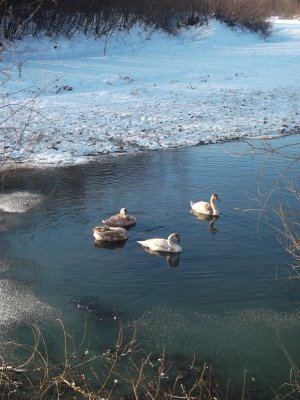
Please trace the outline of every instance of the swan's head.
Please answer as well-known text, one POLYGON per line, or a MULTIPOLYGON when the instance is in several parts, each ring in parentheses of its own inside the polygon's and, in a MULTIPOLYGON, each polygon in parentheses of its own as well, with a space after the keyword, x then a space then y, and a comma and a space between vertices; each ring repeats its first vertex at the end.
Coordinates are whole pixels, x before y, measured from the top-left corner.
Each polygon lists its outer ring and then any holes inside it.
POLYGON ((171 234, 169 237, 169 239, 173 239, 177 241, 179 244, 180 242, 180 238, 179 234, 175 233, 171 234))
POLYGON ((213 195, 212 193, 211 199, 214 200, 218 200, 220 202, 221 201, 219 196, 218 195, 214 193, 213 195))
POLYGON ((127 209, 126 208, 122 208, 120 211, 120 215, 125 215, 123 216, 127 215, 127 209))

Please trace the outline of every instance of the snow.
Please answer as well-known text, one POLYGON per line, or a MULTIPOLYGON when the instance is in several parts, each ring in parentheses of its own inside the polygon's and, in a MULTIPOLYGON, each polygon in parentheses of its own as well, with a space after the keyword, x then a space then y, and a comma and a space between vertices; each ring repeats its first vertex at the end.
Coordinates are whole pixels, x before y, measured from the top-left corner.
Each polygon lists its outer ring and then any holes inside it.
POLYGON ((271 138, 300 132, 300 94, 299 85, 300 49, 300 21, 273 19, 273 35, 266 40, 259 39, 257 35, 239 30, 232 30, 214 20, 206 26, 185 28, 175 36, 139 27, 102 39, 88 38, 79 33, 69 41, 62 38, 50 39, 46 37, 29 38, 6 45, 7 49, 3 54, 1 70, 10 74, 10 78, 1 86, 3 102, 0 115, 0 156, 37 165, 67 165, 85 162, 102 154, 132 152, 219 142, 236 139, 271 138))

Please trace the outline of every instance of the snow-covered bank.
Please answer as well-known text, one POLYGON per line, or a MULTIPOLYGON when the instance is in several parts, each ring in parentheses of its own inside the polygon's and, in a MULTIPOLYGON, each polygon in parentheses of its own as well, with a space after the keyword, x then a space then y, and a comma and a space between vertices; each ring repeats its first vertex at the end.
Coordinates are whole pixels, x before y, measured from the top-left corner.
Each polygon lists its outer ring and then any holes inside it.
POLYGON ((300 84, 299 80, 300 54, 300 20, 275 20, 273 36, 266 41, 259 40, 255 35, 239 31, 233 31, 213 20, 208 26, 188 28, 175 37, 159 32, 149 32, 137 28, 109 39, 107 43, 102 40, 88 39, 79 35, 71 41, 59 39, 54 42, 46 38, 24 40, 14 45, 11 52, 5 52, 5 64, 14 64, 12 78, 5 86, 11 96, 4 96, 4 104, 10 103, 10 107, 4 107, 0 115, 1 135, 6 136, 0 145, 1 156, 10 155, 15 158, 36 164, 75 164, 98 154, 128 152, 217 142, 240 138, 271 137, 300 132, 300 84), (12 111, 21 108, 12 118, 7 118, 12 111))

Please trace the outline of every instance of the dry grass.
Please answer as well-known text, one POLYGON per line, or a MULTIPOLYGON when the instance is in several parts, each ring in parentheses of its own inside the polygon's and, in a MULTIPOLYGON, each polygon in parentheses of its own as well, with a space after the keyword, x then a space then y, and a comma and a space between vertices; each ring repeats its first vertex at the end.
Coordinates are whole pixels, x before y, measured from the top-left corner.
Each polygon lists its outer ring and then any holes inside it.
POLYGON ((61 354, 57 359, 54 366, 51 362, 45 338, 38 326, 32 326, 33 344, 10 343, 12 353, 23 355, 16 366, 11 366, 0 356, 2 363, 0 370, 0 398, 5 399, 39 400, 46 399, 85 399, 92 400, 125 398, 137 400, 146 399, 154 400, 159 399, 173 400, 182 398, 189 400, 199 399, 224 400, 228 398, 227 388, 221 389, 215 380, 213 368, 205 363, 199 364, 193 358, 179 373, 173 360, 168 359, 163 352, 158 355, 144 353, 138 345, 136 338, 136 327, 130 327, 131 336, 125 340, 124 335, 125 329, 121 323, 114 347, 101 354, 92 353, 87 347, 89 342, 85 325, 83 337, 79 345, 75 343, 74 336, 66 330, 62 322, 60 321, 62 335, 57 347, 61 349, 61 354))
MULTIPOLYGON (((254 145, 249 142, 247 143, 253 154, 259 154, 265 157, 259 176, 264 174, 264 169, 269 163, 272 158, 285 160, 284 167, 281 171, 277 170, 277 178, 270 189, 261 191, 258 185, 257 197, 251 199, 257 204, 256 208, 251 210, 259 213, 257 227, 258 233, 261 216, 267 209, 269 203, 274 194, 279 188, 284 187, 286 194, 292 194, 298 204, 300 204, 300 191, 298 179, 299 178, 296 172, 300 162, 299 149, 300 143, 296 141, 289 144, 275 146, 270 142, 266 142, 260 146, 254 145)), ((281 200, 276 206, 275 210, 280 222, 278 225, 273 227, 280 243, 289 256, 290 260, 285 266, 289 279, 300 278, 300 210, 296 207, 291 207, 282 195, 281 200)))
POLYGON ((277 390, 275 396, 275 400, 284 400, 291 399, 295 400, 300 398, 300 370, 290 353, 288 351, 279 334, 277 332, 278 342, 279 346, 289 363, 290 367, 289 381, 282 384, 277 390))
MULTIPOLYGON (((49 352, 46 341, 39 327, 35 325, 31 326, 33 338, 31 344, 10 343, 14 359, 19 361, 15 364, 9 363, 0 354, 0 398, 4 400, 58 400, 62 399, 93 400, 146 400, 214 400, 255 399, 256 394, 252 392, 253 387, 252 376, 246 369, 241 376, 241 389, 231 392, 229 383, 221 385, 216 381, 216 374, 213 367, 205 362, 200 363, 194 358, 190 359, 182 358, 178 364, 178 359, 170 357, 165 351, 158 353, 144 353, 137 341, 135 325, 125 327, 120 323, 114 346, 107 350, 98 354, 89 348, 89 340, 86 323, 83 328, 83 334, 79 344, 74 340, 74 336, 64 328, 63 322, 59 321, 61 333, 57 343, 54 362, 53 355, 49 352), (252 387, 250 392, 247 388, 248 384, 252 387)), ((269 399, 300 399, 300 371, 278 334, 278 343, 280 348, 290 364, 290 380, 284 383, 276 390, 270 389, 269 399)))
MULTIPOLYGON (((282 229, 278 229, 278 234, 279 240, 282 246, 290 256, 292 261, 288 263, 286 268, 288 272, 290 279, 300 278, 300 214, 298 210, 297 211, 289 209, 280 205, 277 212, 282 224, 282 229)), ((299 198, 299 192, 295 191, 298 198, 299 198)), ((297 190, 292 185, 291 190, 297 190)))

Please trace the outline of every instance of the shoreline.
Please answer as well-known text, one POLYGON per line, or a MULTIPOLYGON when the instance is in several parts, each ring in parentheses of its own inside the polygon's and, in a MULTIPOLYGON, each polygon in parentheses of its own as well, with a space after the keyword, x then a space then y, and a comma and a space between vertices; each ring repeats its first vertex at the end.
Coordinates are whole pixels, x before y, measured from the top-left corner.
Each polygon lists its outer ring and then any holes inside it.
MULTIPOLYGON (((105 162, 115 160, 120 160, 120 158, 129 157, 133 157, 149 153, 150 152, 173 151, 201 146, 218 145, 224 145, 231 143, 235 143, 238 145, 243 144, 247 145, 250 142, 259 142, 265 144, 268 142, 287 140, 288 142, 294 138, 296 139, 299 132, 288 133, 276 136, 262 137, 253 137, 241 139, 230 139, 213 143, 202 143, 197 145, 181 146, 151 150, 142 150, 134 152, 107 153, 85 156, 81 156, 80 162, 64 163, 48 163, 50 164, 24 161, 17 161, 15 160, 0 167, 0 173, 10 173, 11 171, 40 170, 64 168, 69 168, 87 166, 91 164, 105 162)), ((295 140, 293 144, 297 145, 297 141, 295 140)), ((292 145, 289 142, 287 146, 292 145)), ((249 151, 252 149, 249 145, 249 151)))

